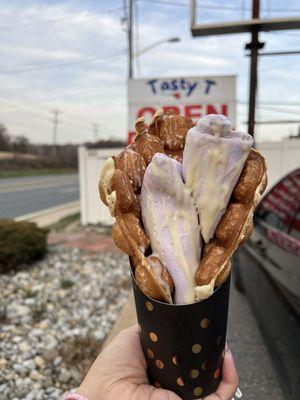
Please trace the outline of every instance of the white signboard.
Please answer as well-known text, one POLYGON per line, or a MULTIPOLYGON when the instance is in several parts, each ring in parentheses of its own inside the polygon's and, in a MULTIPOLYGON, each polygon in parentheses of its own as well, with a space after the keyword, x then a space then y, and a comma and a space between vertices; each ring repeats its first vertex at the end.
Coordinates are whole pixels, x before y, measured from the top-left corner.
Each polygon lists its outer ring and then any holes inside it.
POLYGON ((128 140, 130 141, 134 134, 134 123, 138 117, 145 116, 147 122, 149 122, 154 113, 160 108, 166 110, 175 110, 187 117, 197 120, 204 115, 214 113, 220 113, 228 116, 235 127, 236 122, 236 76, 213 76, 211 77, 189 77, 167 78, 139 79, 133 79, 128 81, 129 111, 129 127, 128 140))

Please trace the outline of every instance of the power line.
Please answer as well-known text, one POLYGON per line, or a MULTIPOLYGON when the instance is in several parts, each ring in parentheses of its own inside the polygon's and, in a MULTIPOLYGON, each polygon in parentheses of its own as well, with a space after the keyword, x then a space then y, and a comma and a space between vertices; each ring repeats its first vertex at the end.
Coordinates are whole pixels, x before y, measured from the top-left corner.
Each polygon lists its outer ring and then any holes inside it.
MULTIPOLYGON (((266 100, 264 101, 260 101, 259 104, 262 105, 271 105, 288 106, 300 106, 300 101, 278 101, 266 100)), ((243 105, 247 105, 248 103, 247 101, 239 100, 238 99, 237 103, 243 105)))
POLYGON ((289 114, 299 115, 299 111, 295 110, 287 110, 279 108, 273 107, 259 106, 257 107, 263 110, 276 112, 280 113, 289 114))
MULTIPOLYGON (((48 19, 35 23, 28 21, 23 22, 19 22, 14 25, 0 26, 0 30, 13 30, 25 27, 26 28, 27 26, 31 28, 33 27, 60 22, 68 20, 74 20, 74 23, 78 17, 79 16, 73 15, 70 15, 60 18, 51 19, 47 20, 48 19)), ((117 7, 117 8, 101 11, 101 14, 109 14, 120 11, 124 7, 117 7)), ((86 19, 90 19, 94 17, 96 15, 85 15, 84 18, 86 19)))
MULTIPOLYGON (((225 6, 214 4, 210 4, 204 3, 206 4, 197 5, 197 8, 204 9, 212 10, 245 11, 249 11, 253 10, 251 8, 241 7, 225 6)), ((169 6, 185 7, 189 7, 189 4, 185 3, 178 3, 173 1, 167 0, 166 1, 160 0, 137 0, 140 1, 159 4, 169 6)), ((276 8, 269 9, 267 8, 262 8, 261 11, 266 12, 270 11, 273 12, 293 12, 297 13, 300 12, 300 9, 296 9, 276 8)))
MULTIPOLYGON (((7 100, 0 99, 0 103, 4 103, 6 108, 7 107, 15 109, 19 108, 24 109, 28 112, 37 116, 40 118, 42 118, 44 123, 48 122, 49 120, 47 115, 43 114, 37 110, 35 106, 33 107, 27 104, 23 103, 14 103, 6 101, 7 100)), ((90 125, 90 121, 84 122, 82 118, 75 114, 67 112, 66 113, 64 109, 64 124, 71 125, 76 128, 83 127, 83 129, 87 130, 90 125), (74 120, 78 120, 75 123, 74 120)), ((42 107, 39 105, 40 109, 41 108, 48 114, 49 110, 49 106, 46 106, 42 107)), ((103 122, 100 126, 104 126, 103 122)))
POLYGON ((88 59, 77 61, 64 62, 56 64, 40 64, 42 65, 29 64, 20 68, 16 68, 0 70, 0 74, 22 73, 26 72, 37 71, 46 69, 57 68, 72 66, 82 65, 84 64, 101 62, 111 60, 109 59, 114 59, 121 56, 125 54, 125 51, 116 55, 105 58, 100 58, 92 57, 88 59))
POLYGON ((293 37, 298 37, 299 39, 300 35, 300 34, 294 33, 277 32, 276 32, 264 32, 266 33, 275 35, 279 36, 277 35, 281 35, 293 37))

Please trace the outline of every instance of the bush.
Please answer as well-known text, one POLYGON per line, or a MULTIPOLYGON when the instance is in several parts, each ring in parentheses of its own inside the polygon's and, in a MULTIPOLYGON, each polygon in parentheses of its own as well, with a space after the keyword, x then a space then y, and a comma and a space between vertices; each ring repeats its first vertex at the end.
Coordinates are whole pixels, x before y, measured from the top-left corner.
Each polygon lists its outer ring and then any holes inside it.
POLYGON ((0 272, 6 272, 17 267, 22 264, 28 264, 43 257, 47 250, 47 231, 39 228, 33 223, 27 222, 16 222, 12 220, 0 220, 0 272))

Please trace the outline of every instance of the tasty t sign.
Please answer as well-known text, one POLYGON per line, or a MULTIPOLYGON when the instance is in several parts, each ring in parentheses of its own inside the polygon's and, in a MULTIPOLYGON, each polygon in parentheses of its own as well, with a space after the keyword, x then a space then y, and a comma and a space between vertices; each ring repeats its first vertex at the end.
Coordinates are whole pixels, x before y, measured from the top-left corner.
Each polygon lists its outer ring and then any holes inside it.
POLYGON ((129 106, 129 120, 128 141, 130 142, 135 134, 134 129, 135 120, 144 115, 148 123, 156 111, 160 108, 166 110, 174 110, 186 116, 196 120, 207 114, 214 113, 221 113, 228 116, 231 120, 234 127, 236 123, 236 80, 235 76, 218 76, 216 77, 190 77, 168 78, 142 79, 137 79, 129 80, 128 86, 129 106))

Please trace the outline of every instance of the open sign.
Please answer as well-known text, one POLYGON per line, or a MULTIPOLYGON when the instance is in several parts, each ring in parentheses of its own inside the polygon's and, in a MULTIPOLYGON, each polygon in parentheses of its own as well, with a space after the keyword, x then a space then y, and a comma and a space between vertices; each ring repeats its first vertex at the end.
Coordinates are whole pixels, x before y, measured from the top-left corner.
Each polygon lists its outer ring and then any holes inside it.
POLYGON ((188 97, 196 90, 203 90, 205 94, 208 94, 213 86, 216 85, 216 81, 211 79, 205 79, 202 86, 198 80, 194 80, 186 78, 176 78, 174 79, 152 79, 147 81, 147 85, 148 85, 153 95, 159 94, 172 96, 179 100, 183 96, 188 97))
POLYGON ((234 127, 236 123, 236 80, 235 76, 225 76, 221 77, 205 77, 171 78, 137 79, 129 80, 128 85, 129 112, 128 127, 128 142, 130 143, 135 134, 134 125, 137 118, 144 117, 148 124, 152 117, 157 110, 162 108, 164 111, 173 110, 183 115, 196 121, 203 116, 209 114, 223 114, 229 117, 234 127))

